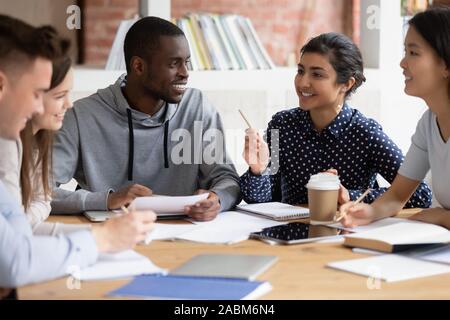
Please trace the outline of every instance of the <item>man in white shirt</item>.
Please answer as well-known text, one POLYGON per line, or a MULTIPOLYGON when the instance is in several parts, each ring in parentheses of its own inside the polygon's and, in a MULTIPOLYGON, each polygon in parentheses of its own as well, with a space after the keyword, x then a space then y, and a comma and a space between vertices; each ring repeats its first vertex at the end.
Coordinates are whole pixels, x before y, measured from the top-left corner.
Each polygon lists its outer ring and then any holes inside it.
MULTIPOLYGON (((132 248, 135 244, 144 239, 147 232, 152 229, 156 215, 152 212, 133 212, 111 220, 102 225, 93 226, 91 230, 78 231, 65 236, 33 236, 31 228, 18 202, 7 193, 0 181, 0 289, 0 298, 8 295, 10 291, 6 289, 59 277, 68 273, 68 267, 74 265, 82 267, 95 263, 100 252, 114 252, 132 248)), ((19 138, 19 133, 34 114, 43 112, 42 94, 49 88, 52 74, 52 60, 58 57, 61 41, 52 27, 35 28, 21 21, 4 15, 0 15, 0 137, 14 140, 19 138)))

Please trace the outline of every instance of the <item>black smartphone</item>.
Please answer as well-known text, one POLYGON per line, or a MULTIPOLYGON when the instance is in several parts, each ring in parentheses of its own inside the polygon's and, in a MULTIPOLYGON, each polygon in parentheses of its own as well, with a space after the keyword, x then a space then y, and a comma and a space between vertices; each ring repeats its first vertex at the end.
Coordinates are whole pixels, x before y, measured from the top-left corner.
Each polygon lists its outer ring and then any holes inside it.
POLYGON ((250 238, 255 239, 282 244, 296 244, 316 241, 334 237, 341 235, 343 231, 338 229, 322 225, 314 225, 298 222, 294 222, 283 225, 266 228, 259 232, 251 233, 250 238))

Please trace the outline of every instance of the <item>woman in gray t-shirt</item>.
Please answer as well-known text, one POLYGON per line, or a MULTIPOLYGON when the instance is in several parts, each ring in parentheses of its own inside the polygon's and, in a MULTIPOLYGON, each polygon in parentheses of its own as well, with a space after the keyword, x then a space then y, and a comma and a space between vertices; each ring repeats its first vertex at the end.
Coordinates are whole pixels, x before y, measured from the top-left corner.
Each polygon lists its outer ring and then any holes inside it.
POLYGON ((389 190, 371 205, 348 203, 342 206, 340 210, 345 216, 342 223, 346 226, 364 225, 376 220, 394 215, 399 212, 430 169, 432 174, 432 186, 437 200, 442 207, 438 208, 426 209, 410 218, 439 225, 450 229, 450 79, 450 6, 429 9, 414 16, 409 22, 409 28, 405 41, 405 56, 400 63, 405 77, 405 92, 409 95, 422 98, 429 108, 418 123, 416 131, 412 138, 412 143, 405 160, 389 190))

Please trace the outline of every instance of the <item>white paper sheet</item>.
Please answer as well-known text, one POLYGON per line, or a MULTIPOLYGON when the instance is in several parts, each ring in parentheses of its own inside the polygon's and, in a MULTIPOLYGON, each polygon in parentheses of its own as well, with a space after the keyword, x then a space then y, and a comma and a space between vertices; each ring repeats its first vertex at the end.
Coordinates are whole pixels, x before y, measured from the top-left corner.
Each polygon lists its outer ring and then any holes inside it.
POLYGON ((218 215, 214 220, 206 222, 191 221, 199 227, 187 233, 177 236, 177 239, 198 242, 216 244, 231 244, 246 240, 252 232, 260 231, 265 228, 280 225, 287 224, 287 222, 281 222, 232 211, 219 213, 218 215))
POLYGON ((231 228, 235 228, 238 226, 242 227, 243 226, 248 227, 255 230, 253 231, 261 230, 261 229, 274 226, 287 224, 289 222, 281 221, 277 221, 268 219, 234 211, 220 212, 215 219, 211 221, 203 222, 193 220, 189 220, 193 223, 199 225, 218 225, 225 226, 231 228))
POLYGON ((140 210, 153 210, 158 213, 179 213, 184 211, 184 207, 187 206, 193 205, 198 202, 206 199, 209 195, 208 193, 203 194, 190 196, 158 196, 142 197, 136 198, 133 202, 135 209, 140 210))
POLYGON ((344 227, 341 223, 337 223, 329 225, 329 227, 337 228, 338 229, 345 230, 357 233, 360 232, 367 231, 378 228, 395 224, 401 222, 408 221, 410 221, 405 219, 399 218, 393 218, 389 217, 389 218, 382 219, 374 222, 368 225, 353 227, 355 228, 348 228, 344 227))
POLYGON ((446 246, 445 248, 441 248, 427 252, 427 253, 416 256, 414 257, 416 258, 428 261, 446 264, 450 266, 450 246, 446 246))
POLYGON ((327 266, 333 268, 362 275, 368 277, 385 280, 387 282, 394 282, 430 276, 448 273, 450 272, 450 266, 443 264, 430 262, 417 259, 396 254, 384 254, 381 255, 365 258, 341 261, 329 263, 327 266))
POLYGON ((153 264, 151 260, 144 256, 132 250, 128 250, 115 254, 100 254, 98 260, 94 265, 78 270, 73 270, 72 277, 84 281, 100 280, 113 279, 126 278, 138 275, 159 273, 166 274, 166 270, 160 268, 153 264))
POLYGON ((155 228, 146 236, 145 244, 149 243, 153 240, 175 240, 179 236, 180 236, 184 233, 190 232, 199 227, 194 224, 167 224, 155 223, 155 228))

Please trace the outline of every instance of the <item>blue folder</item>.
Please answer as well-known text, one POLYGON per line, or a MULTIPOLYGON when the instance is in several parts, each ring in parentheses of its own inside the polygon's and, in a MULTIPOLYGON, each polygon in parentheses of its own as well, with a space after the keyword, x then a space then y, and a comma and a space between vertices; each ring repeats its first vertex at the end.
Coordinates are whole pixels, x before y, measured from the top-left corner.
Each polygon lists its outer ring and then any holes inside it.
POLYGON ((268 282, 250 281, 239 279, 211 278, 180 276, 147 275, 143 275, 134 278, 130 283, 107 294, 111 296, 150 298, 206 300, 239 300, 245 298, 259 288, 260 294, 254 296, 253 298, 270 291, 271 287, 268 282))

